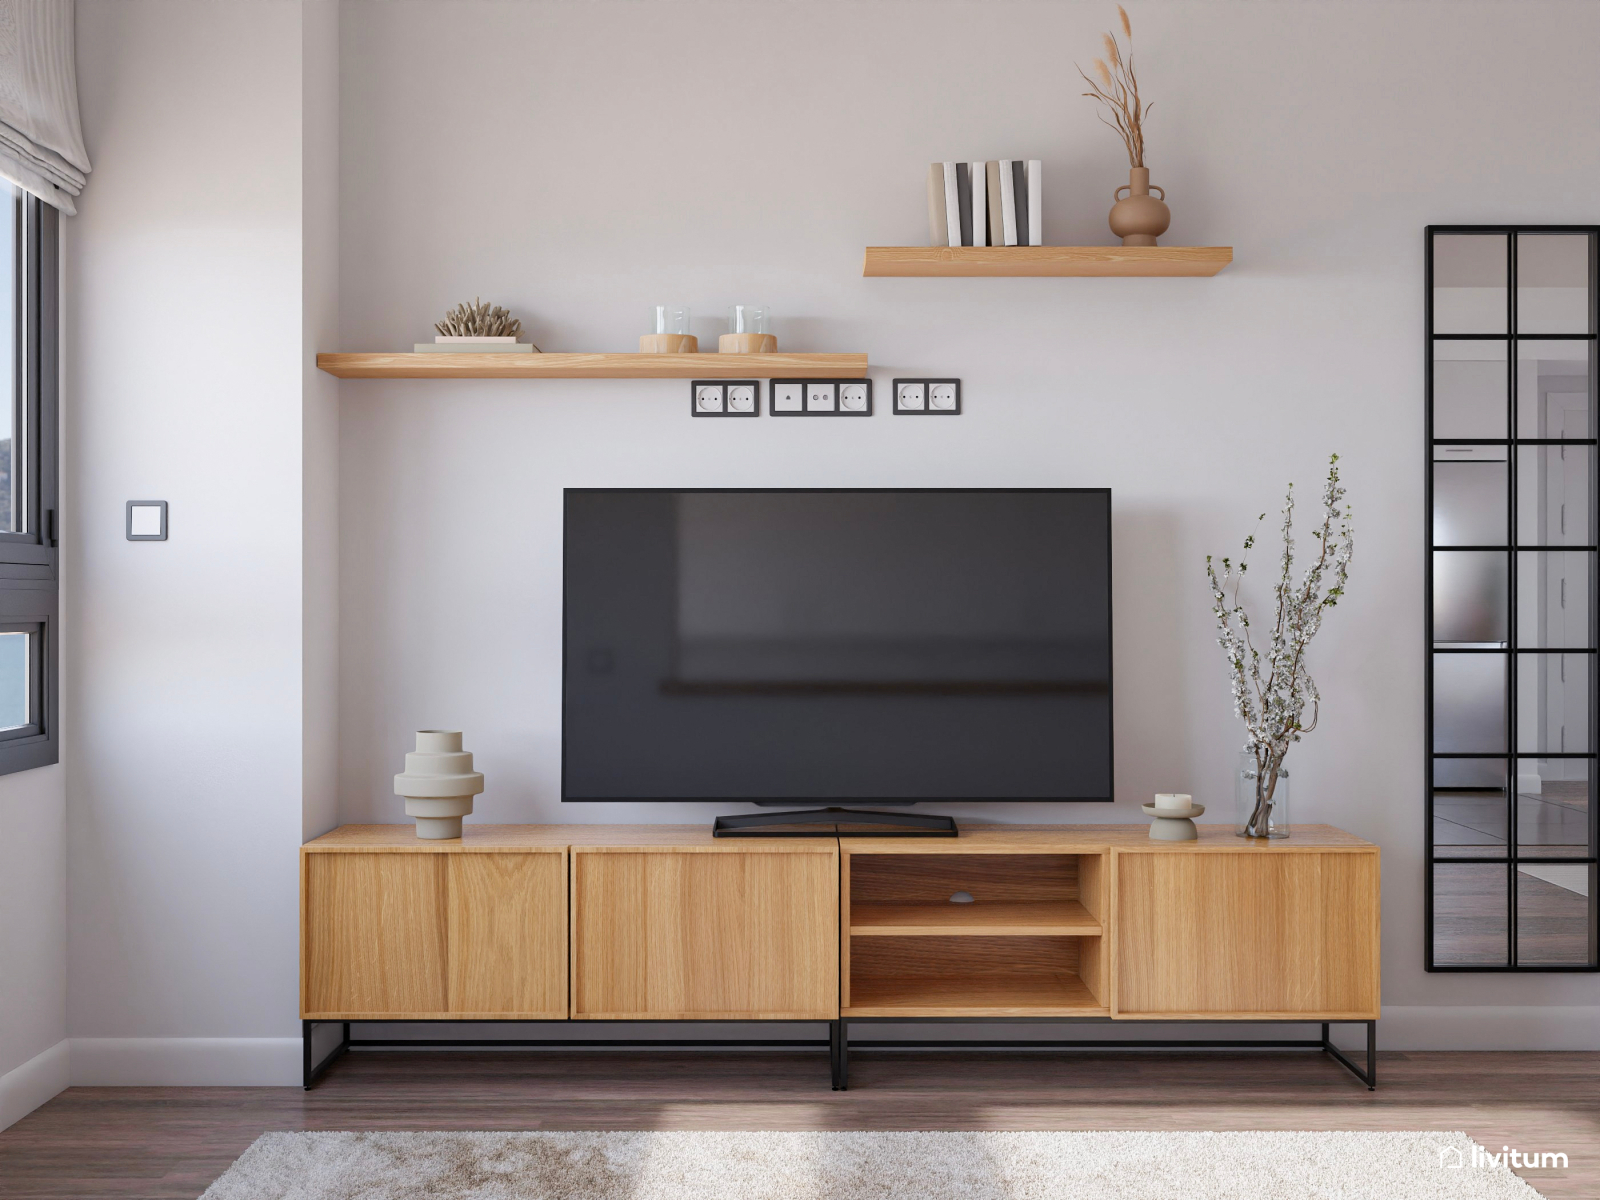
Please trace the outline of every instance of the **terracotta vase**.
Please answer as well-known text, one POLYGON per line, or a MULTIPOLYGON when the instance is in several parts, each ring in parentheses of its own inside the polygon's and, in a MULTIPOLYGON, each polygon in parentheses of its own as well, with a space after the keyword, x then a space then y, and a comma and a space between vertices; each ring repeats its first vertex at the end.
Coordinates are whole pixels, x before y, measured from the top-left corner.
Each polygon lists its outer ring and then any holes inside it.
POLYGON ((1121 237, 1123 246, 1155 246, 1159 235, 1165 232, 1170 224, 1170 210, 1164 202, 1164 189, 1156 187, 1157 196, 1152 196, 1148 167, 1132 167, 1130 171, 1130 184, 1118 188, 1114 194, 1116 202, 1110 212, 1109 222, 1112 232, 1121 237))

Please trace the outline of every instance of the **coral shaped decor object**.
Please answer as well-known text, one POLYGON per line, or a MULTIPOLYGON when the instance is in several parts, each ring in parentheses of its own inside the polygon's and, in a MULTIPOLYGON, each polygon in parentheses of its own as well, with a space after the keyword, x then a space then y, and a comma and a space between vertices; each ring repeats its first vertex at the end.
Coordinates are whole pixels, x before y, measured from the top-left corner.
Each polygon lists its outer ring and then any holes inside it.
POLYGON ((520 319, 513 318, 507 309, 476 299, 470 304, 463 303, 450 310, 442 321, 434 325, 437 333, 444 336, 478 338, 501 337, 517 337, 522 331, 520 319))

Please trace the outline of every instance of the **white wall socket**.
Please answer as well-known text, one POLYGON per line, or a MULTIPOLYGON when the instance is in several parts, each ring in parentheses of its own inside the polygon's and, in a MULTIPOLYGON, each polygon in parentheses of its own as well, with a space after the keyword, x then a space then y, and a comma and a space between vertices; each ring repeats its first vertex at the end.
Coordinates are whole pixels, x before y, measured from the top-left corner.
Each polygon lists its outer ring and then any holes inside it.
POLYGON ((842 410, 853 412, 865 412, 868 407, 868 386, 863 383, 844 383, 839 386, 839 405, 842 410))
POLYGON ((725 418, 731 417, 752 418, 759 416, 760 402, 760 383, 756 380, 731 380, 727 381, 693 380, 691 384, 691 416, 725 418))
POLYGON ((952 378, 929 378, 915 379, 899 378, 893 382, 895 401, 893 411, 897 414, 926 415, 959 415, 962 411, 961 380, 952 378))
POLYGON ((799 383, 774 381, 771 385, 771 406, 773 412, 801 412, 804 407, 805 386, 799 383))
POLYGON ((836 407, 836 385, 831 383, 813 383, 807 385, 806 400, 807 411, 816 412, 834 411, 836 407))

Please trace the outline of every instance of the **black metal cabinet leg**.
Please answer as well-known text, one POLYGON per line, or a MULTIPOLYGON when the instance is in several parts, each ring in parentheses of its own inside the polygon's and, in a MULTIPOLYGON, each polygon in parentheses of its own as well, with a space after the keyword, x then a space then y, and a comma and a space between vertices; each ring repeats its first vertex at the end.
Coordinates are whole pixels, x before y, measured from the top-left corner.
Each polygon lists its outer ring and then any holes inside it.
POLYGON ((1322 1039, 1323 1049, 1351 1072, 1367 1086, 1368 1090, 1376 1090, 1376 1021, 1366 1021, 1367 1044, 1366 1049, 1366 1067, 1365 1072, 1360 1068, 1332 1044, 1329 1034, 1330 1023, 1322 1023, 1322 1039))
POLYGON ((846 1022, 842 1020, 830 1021, 830 1054, 833 1090, 848 1090, 848 1046, 846 1022))
POLYGON ((327 1070, 331 1064, 349 1050, 351 1041, 350 1034, 350 1021, 342 1022, 341 1041, 320 1063, 314 1061, 313 1037, 316 1027, 323 1022, 312 1020, 302 1020, 302 1050, 303 1088, 308 1091, 327 1070))
POLYGON ((1369 1090, 1376 1090, 1376 1021, 1367 1021, 1367 1084, 1369 1090))

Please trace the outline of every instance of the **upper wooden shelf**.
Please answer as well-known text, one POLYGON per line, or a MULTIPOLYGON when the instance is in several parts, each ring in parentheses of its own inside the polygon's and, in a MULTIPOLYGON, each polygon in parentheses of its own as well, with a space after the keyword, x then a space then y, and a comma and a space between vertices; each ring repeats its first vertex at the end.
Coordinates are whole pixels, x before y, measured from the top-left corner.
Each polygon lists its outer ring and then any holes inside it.
POLYGON ((1151 247, 1093 246, 962 247, 929 246, 925 247, 866 247, 863 275, 870 277, 922 277, 941 276, 974 277, 1030 276, 1039 277, 1212 277, 1233 261, 1232 247, 1155 246, 1151 247))
POLYGON ((865 378, 868 368, 867 354, 799 354, 775 352, 763 354, 523 353, 517 354, 381 353, 318 353, 317 367, 340 378, 642 378, 673 379, 716 378, 865 378))
POLYGON ((850 914, 850 935, 856 936, 1101 936, 1103 927, 1076 899, 1031 903, 986 903, 923 905, 854 905, 850 914))

